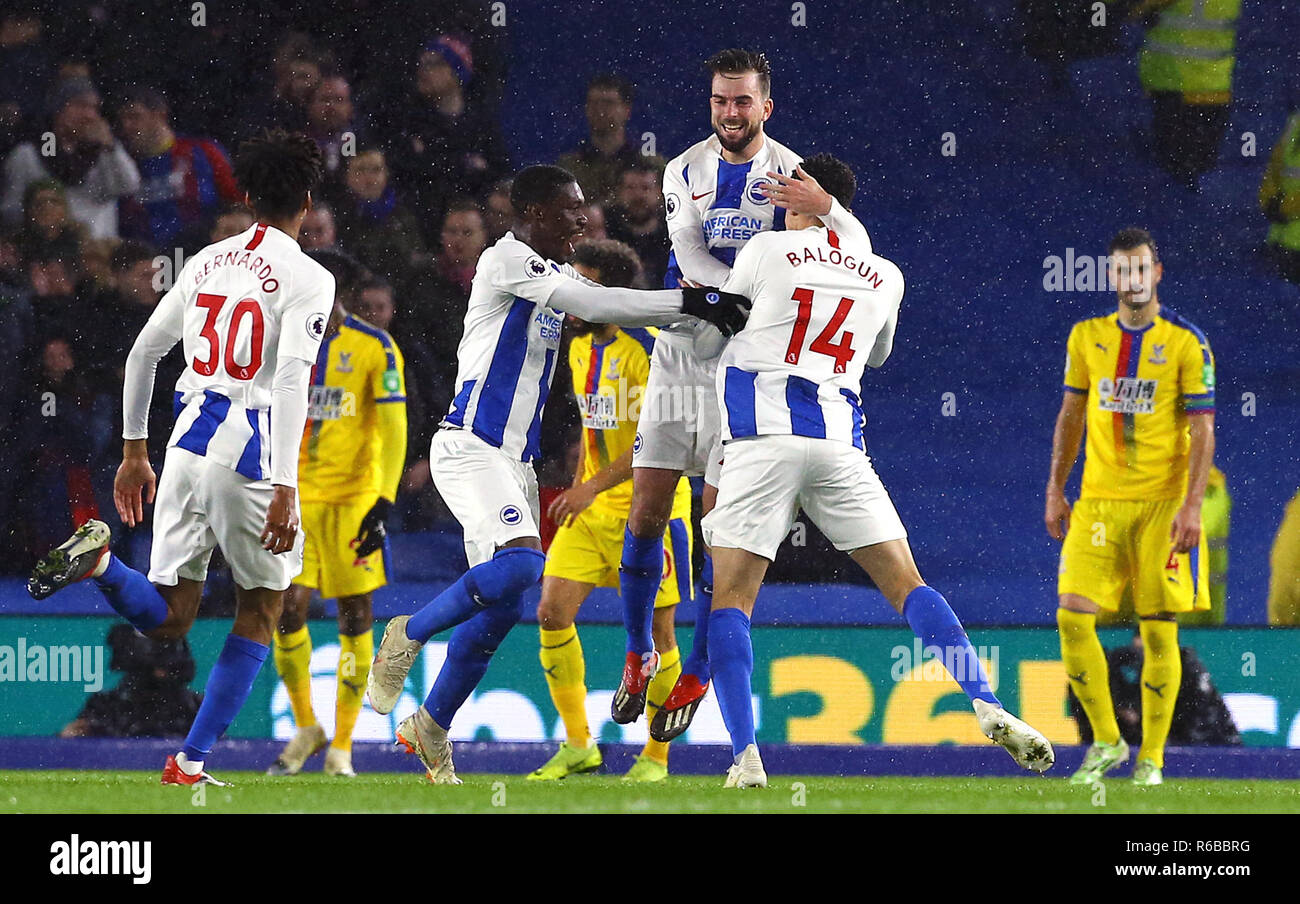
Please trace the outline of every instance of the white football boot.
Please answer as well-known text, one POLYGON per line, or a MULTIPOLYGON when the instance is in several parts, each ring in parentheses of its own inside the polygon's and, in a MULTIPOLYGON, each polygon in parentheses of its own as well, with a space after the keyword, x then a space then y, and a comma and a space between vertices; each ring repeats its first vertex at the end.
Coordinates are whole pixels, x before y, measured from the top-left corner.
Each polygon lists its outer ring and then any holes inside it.
POLYGON ((767 788, 767 778, 757 746, 751 743, 736 758, 728 770, 724 788, 767 788))
POLYGON ((1049 741, 1038 731, 1005 710, 986 701, 977 699, 973 703, 981 731, 992 740, 1003 747, 1022 768, 1039 773, 1047 771, 1054 764, 1054 751, 1049 741))
POLYGON ((397 704, 405 684, 406 678, 422 647, 422 643, 411 640, 406 636, 405 628, 410 616, 398 616, 388 622, 374 659, 367 683, 367 695, 373 709, 380 714, 389 714, 397 704))

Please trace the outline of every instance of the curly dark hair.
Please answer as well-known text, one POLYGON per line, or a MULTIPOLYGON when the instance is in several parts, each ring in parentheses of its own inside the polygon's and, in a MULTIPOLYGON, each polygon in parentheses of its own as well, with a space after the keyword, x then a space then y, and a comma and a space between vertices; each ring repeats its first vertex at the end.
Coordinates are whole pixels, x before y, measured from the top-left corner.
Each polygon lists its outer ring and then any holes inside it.
POLYGON ((640 261, 635 251, 624 242, 608 240, 584 240, 576 245, 573 262, 599 271, 602 285, 627 288, 632 288, 641 271, 640 261))
POLYGON ((302 209, 308 193, 316 189, 322 179, 324 168, 323 156, 315 142, 303 134, 276 129, 264 131, 262 135, 244 141, 240 146, 234 166, 235 177, 241 189, 247 193, 257 218, 283 219, 291 217, 302 209))
POLYGON ((801 169, 815 180, 833 197, 847 209, 851 207, 851 203, 856 192, 856 178, 849 166, 828 153, 820 153, 801 161, 801 169))
POLYGON ((1128 227, 1119 231, 1111 240, 1108 246, 1108 256, 1114 256, 1116 251, 1131 251, 1145 245, 1151 249, 1153 263, 1160 263, 1160 258, 1156 243, 1150 232, 1140 227, 1128 227))

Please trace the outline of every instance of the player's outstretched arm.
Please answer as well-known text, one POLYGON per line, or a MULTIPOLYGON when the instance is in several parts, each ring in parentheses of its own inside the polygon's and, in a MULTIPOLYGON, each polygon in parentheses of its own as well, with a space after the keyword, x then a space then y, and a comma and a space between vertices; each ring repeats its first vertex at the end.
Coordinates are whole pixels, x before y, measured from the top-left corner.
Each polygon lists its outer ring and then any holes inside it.
POLYGON ((1046 494, 1045 521, 1048 533, 1056 540, 1063 541, 1069 528, 1070 518, 1070 506, 1065 496, 1065 486, 1078 455, 1085 428, 1087 397, 1085 393, 1065 391, 1054 431, 1051 464, 1046 494))
POLYGON ((685 315, 713 324, 726 336, 732 335, 743 327, 749 308, 748 298, 713 288, 685 288, 678 290, 640 290, 588 285, 568 278, 555 286, 547 304, 552 307, 593 323, 609 323, 624 326, 661 326, 678 321, 685 315))

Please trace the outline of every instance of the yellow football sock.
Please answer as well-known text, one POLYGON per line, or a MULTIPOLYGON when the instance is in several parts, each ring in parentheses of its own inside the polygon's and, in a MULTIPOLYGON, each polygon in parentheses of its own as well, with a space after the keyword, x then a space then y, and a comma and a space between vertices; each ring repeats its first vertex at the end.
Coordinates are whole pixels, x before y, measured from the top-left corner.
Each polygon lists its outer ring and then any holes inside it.
POLYGON ((340 750, 350 751, 354 727, 362 707, 369 674, 374 656, 374 643, 372 630, 368 630, 361 634, 353 636, 339 634, 340 658, 336 696, 335 732, 331 745, 340 750))
POLYGON ((1144 647, 1144 659, 1141 674, 1141 696, 1143 733, 1138 758, 1151 760, 1158 767, 1163 768, 1164 749, 1171 726, 1182 675, 1181 657, 1178 645, 1177 625, 1175 621, 1144 619, 1139 621, 1139 628, 1144 647))
POLYGON ((297 631, 287 634, 276 631, 274 638, 274 662, 277 670, 286 687, 295 723, 299 729, 317 725, 311 699, 311 684, 310 663, 312 646, 308 629, 305 625, 297 631))
MULTIPOLYGON (((650 682, 647 691, 646 715, 647 723, 653 720, 654 716, 670 693, 681 673, 680 648, 675 647, 666 653, 661 653, 660 668, 656 675, 650 682)), ((668 761, 669 743, 657 741, 649 737, 643 750, 643 755, 666 765, 668 761)))
POLYGON ((1059 608, 1057 612, 1062 661, 1071 687, 1081 703, 1092 728, 1095 740, 1107 744, 1115 744, 1121 739, 1109 686, 1108 665, 1096 631, 1096 615, 1059 608))
POLYGON ((540 628, 540 659, 552 700, 565 726, 567 742, 572 746, 584 748, 590 746, 591 738, 585 706, 587 691, 585 683, 585 659, 575 625, 553 631, 540 628))

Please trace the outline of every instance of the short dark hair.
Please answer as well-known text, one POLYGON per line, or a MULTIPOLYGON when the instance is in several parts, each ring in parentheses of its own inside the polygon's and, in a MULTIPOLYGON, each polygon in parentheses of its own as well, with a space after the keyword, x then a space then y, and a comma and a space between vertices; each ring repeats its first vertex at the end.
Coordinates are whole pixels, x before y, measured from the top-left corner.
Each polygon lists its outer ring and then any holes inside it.
POLYGON ((830 195, 841 203, 846 209, 850 208, 856 189, 856 177, 848 165, 828 153, 819 153, 803 161, 800 165, 801 169, 819 183, 830 195))
POLYGON ((358 294, 371 290, 379 290, 387 292, 391 296, 395 296, 395 291, 393 285, 386 279, 381 276, 370 274, 361 282, 358 290, 358 294))
POLYGON ((573 174, 561 167, 550 165, 536 165, 525 168, 514 177, 510 191, 510 200, 516 214, 522 216, 530 204, 544 204, 550 201, 565 187, 577 181, 573 174))
POLYGON ((588 82, 587 89, 588 94, 593 90, 613 90, 617 92, 624 103, 630 105, 635 97, 635 87, 632 82, 621 76, 610 73, 603 73, 595 76, 588 82))
POLYGON ((138 85, 130 88, 125 92, 119 108, 131 105, 137 105, 154 112, 163 111, 168 111, 169 107, 165 96, 158 90, 149 86, 138 85))
POLYGON ((152 262, 158 255, 157 249, 145 242, 137 240, 128 239, 120 241, 110 255, 110 268, 115 274, 124 271, 142 261, 152 262))
POLYGON ((764 97, 770 97, 771 75, 771 64, 763 52, 732 48, 717 52, 706 61, 705 65, 711 76, 720 74, 731 75, 740 75, 751 71, 757 73, 761 90, 764 97))
POLYGON ((336 293, 341 299, 350 300, 355 297, 371 274, 359 261, 344 252, 333 249, 315 249, 305 253, 328 271, 335 277, 336 293))
POLYGON ((638 155, 625 163, 619 175, 620 182, 623 175, 630 172, 635 173, 650 173, 654 175, 659 179, 662 175, 664 167, 658 164, 653 159, 638 155))
POLYGON ((473 212, 483 216, 483 211, 482 206, 472 198, 465 196, 459 196, 449 201, 445 211, 444 218, 453 213, 473 212))
POLYGON ((632 288, 641 270, 641 263, 635 251, 625 243, 614 240, 584 240, 576 245, 573 263, 592 268, 598 271, 603 285, 617 287, 632 288))
POLYGON ((1111 240, 1108 246, 1108 256, 1113 256, 1116 251, 1126 251, 1135 249, 1146 244, 1151 249, 1153 263, 1159 263, 1160 259, 1156 242, 1148 230, 1140 227, 1127 227, 1119 231, 1111 240))
POLYGON ((324 168, 323 156, 316 143, 304 134, 277 129, 264 131, 262 135, 244 141, 239 148, 234 168, 236 180, 249 197, 256 215, 279 219, 291 217, 302 208, 309 193, 319 186, 324 168))

